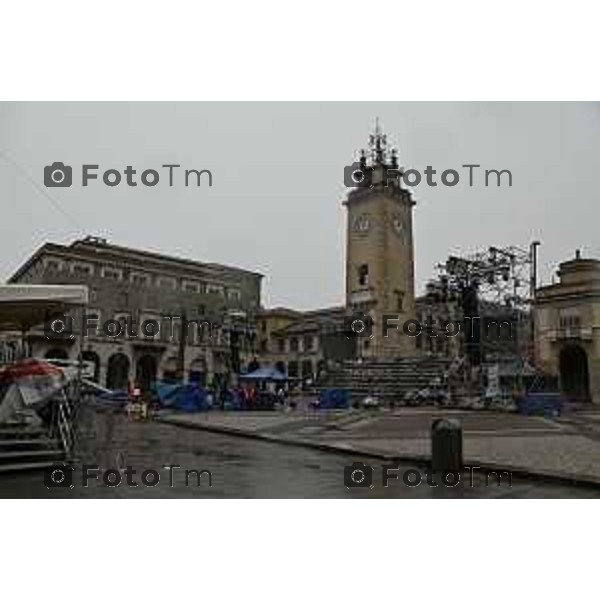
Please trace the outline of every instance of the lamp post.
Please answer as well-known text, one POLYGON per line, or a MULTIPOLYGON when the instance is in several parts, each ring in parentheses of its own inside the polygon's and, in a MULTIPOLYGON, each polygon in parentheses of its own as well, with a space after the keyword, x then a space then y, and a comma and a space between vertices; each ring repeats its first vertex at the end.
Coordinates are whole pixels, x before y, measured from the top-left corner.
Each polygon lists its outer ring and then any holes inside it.
POLYGON ((530 340, 531 346, 530 359, 533 365, 536 365, 535 335, 534 309, 537 284, 538 252, 538 249, 541 244, 538 240, 531 242, 530 249, 531 272, 530 285, 530 298, 531 302, 530 309, 530 340))
POLYGON ((188 328, 188 322, 186 310, 182 308, 181 313, 181 326, 179 338, 177 368, 177 378, 183 385, 185 376, 185 352, 187 340, 188 328))
POLYGON ((240 350, 249 347, 254 359, 254 342, 256 335, 255 327, 251 324, 249 314, 245 311, 238 309, 229 309, 224 312, 224 320, 229 336, 229 340, 230 362, 231 370, 237 377, 240 373, 240 350))

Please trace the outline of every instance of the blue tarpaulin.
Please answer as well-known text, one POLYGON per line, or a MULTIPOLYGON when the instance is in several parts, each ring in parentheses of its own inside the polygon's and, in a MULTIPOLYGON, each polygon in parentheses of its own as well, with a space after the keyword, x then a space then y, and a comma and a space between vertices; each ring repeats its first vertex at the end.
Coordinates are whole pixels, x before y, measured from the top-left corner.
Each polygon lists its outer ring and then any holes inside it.
POLYGON ((182 384, 156 383, 156 390, 161 406, 188 412, 192 412, 208 410, 210 407, 207 401, 205 390, 196 384, 182 384))
POLYGON ((529 415, 554 416, 558 416, 564 412, 564 398, 558 393, 527 393, 524 397, 517 401, 518 413, 529 415))
POLYGON ((319 397, 318 409, 345 409, 349 407, 349 400, 347 391, 344 389, 330 388, 321 390, 319 397))

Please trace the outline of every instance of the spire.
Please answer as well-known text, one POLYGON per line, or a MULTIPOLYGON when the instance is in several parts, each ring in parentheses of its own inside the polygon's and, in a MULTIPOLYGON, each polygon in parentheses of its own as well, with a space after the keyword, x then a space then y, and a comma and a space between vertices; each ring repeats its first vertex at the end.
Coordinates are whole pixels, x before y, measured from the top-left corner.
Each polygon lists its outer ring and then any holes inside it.
POLYGON ((385 164, 387 152, 387 136, 381 132, 379 120, 377 116, 375 124, 375 133, 369 136, 369 144, 372 164, 385 164))
MULTIPOLYGON (((368 149, 364 149, 360 150, 359 159, 359 170, 365 173, 369 172, 368 182, 368 186, 372 188, 378 186, 392 187, 403 192, 407 193, 407 190, 402 186, 401 176, 403 172, 399 159, 397 149, 388 144, 387 136, 383 132, 380 120, 377 116, 375 120, 375 126, 372 132, 369 136, 368 149), (390 180, 397 182, 389 184, 390 180)), ((351 184, 346 184, 350 187, 366 187, 365 184, 355 186, 351 184)))

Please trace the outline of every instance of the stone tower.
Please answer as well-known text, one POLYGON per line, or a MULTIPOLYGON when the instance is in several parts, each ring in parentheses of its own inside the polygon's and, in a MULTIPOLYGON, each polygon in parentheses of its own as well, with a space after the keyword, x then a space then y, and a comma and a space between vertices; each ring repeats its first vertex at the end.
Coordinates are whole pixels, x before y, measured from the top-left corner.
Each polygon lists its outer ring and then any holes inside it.
POLYGON ((345 184, 351 188, 344 203, 347 209, 346 304, 348 312, 352 314, 362 313, 370 317, 373 323, 371 335, 367 330, 358 336, 358 357, 392 358, 416 355, 414 338, 403 333, 402 326, 407 320, 415 318, 414 271, 412 212, 413 202, 411 192, 402 186, 396 150, 387 148, 387 141, 377 125, 375 134, 370 136, 369 153, 361 152, 360 161, 345 169, 345 184), (388 320, 390 327, 385 337, 383 329, 385 315, 389 315, 388 320), (398 320, 389 320, 392 315, 398 320))

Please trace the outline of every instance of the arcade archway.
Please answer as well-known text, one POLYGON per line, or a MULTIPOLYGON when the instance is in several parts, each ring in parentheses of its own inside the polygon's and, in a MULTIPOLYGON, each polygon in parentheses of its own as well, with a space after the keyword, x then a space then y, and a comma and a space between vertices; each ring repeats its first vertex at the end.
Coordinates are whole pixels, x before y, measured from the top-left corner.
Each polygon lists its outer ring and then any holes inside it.
POLYGON ((567 398, 577 401, 590 401, 590 395, 588 360, 586 351, 580 345, 570 345, 563 348, 560 353, 559 363, 560 367, 560 379, 562 392, 567 398))
POLYGON ((140 357, 137 362, 136 369, 136 381, 141 390, 146 391, 153 387, 156 381, 157 375, 157 361, 154 356, 147 354, 140 357))
POLYGON ((81 357, 82 355, 82 360, 93 364, 93 374, 92 378, 94 382, 99 382, 100 361, 100 357, 96 352, 92 351, 83 351, 81 357))
POLYGON ((110 356, 107 364, 106 387, 110 389, 127 389, 129 381, 129 373, 130 363, 128 357, 124 354, 118 353, 110 356))

